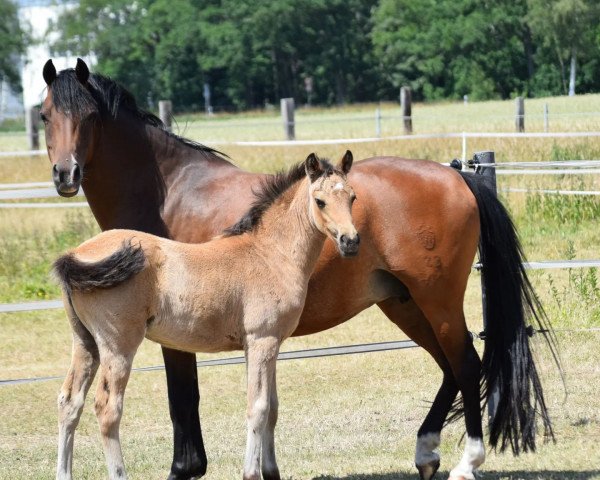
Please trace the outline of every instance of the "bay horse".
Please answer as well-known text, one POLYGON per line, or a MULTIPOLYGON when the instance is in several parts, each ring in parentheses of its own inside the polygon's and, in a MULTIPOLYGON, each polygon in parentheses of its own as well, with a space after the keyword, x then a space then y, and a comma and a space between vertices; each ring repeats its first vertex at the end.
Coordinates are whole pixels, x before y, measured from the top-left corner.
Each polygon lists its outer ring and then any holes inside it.
MULTIPOLYGON (((417 434, 415 461, 421 480, 430 480, 439 467, 440 433, 451 411, 464 413, 467 437, 464 455, 449 475, 454 479, 473 479, 473 472, 484 460, 481 399, 496 385, 498 407, 489 429, 490 445, 504 451, 508 447, 516 454, 536 449, 536 418, 540 417, 544 432, 552 436, 552 428, 531 350, 528 326, 538 326, 553 349, 554 342, 547 321, 521 263, 524 258, 511 217, 481 176, 474 176, 433 162, 392 157, 375 157, 355 163, 348 178, 360 200, 353 212, 354 225, 361 233, 361 254, 351 261, 342 261, 332 242, 327 241, 309 283, 305 307, 293 335, 307 335, 337 326, 370 306, 376 304, 391 321, 432 356, 443 372, 443 381, 417 434), (467 282, 478 247, 483 264, 482 279, 487 291, 485 309, 487 320, 484 354, 481 361, 466 326, 463 305, 467 282), (462 406, 454 401, 461 392, 462 406)), ((189 243, 206 242, 240 217, 266 175, 244 172, 213 149, 182 138, 168 131, 157 117, 139 108, 130 92, 102 75, 91 74, 83 61, 78 60, 75 68, 57 72, 49 59, 42 72, 48 88, 41 112, 54 180, 58 194, 72 195, 81 187, 102 230, 126 227, 189 243)), ((199 398, 195 355, 163 347, 171 418, 174 430, 174 451, 169 480, 189 479, 205 474, 207 463, 198 414, 199 398)))
POLYGON ((337 168, 311 154, 305 162, 291 168, 288 173, 269 178, 257 193, 257 200, 245 216, 221 237, 202 244, 181 243, 133 230, 113 230, 105 231, 59 258, 53 267, 61 282, 64 302, 73 331, 72 362, 59 396, 59 436, 57 480, 71 480, 74 431, 81 415, 86 394, 99 366, 101 371, 94 399, 110 480, 127 478, 121 451, 119 429, 126 386, 135 354, 144 337, 168 347, 190 352, 218 352, 244 349, 247 366, 247 438, 243 480, 261 480, 280 477, 275 455, 274 430, 278 415, 278 403, 276 387, 276 360, 281 344, 296 328, 306 297, 309 280, 327 236, 336 244, 342 257, 358 254, 359 237, 352 223, 351 208, 356 197, 346 179, 352 163, 352 155, 348 150, 337 168))

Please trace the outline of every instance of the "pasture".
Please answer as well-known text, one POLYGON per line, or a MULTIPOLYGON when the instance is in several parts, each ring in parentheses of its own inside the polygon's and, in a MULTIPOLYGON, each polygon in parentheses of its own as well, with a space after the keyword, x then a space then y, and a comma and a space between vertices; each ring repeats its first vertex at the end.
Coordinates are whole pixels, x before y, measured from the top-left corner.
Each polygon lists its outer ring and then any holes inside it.
MULTIPOLYGON (((416 433, 442 378, 438 368, 423 350, 409 350, 279 362, 280 418, 276 432, 279 463, 284 479, 386 480, 417 478, 413 464, 416 433)), ((597 393, 600 383, 600 283, 596 269, 532 270, 531 277, 557 332, 566 378, 566 397, 561 380, 540 341, 535 342, 558 442, 540 443, 538 453, 515 457, 490 453, 481 473, 485 479, 600 479, 595 443, 600 439, 600 404, 597 393)), ((510 175, 497 178, 502 197, 513 215, 529 260, 600 258, 600 200, 596 197, 574 197, 502 192, 503 187, 600 190, 600 175, 554 175, 526 176, 510 175)), ((58 298, 58 287, 48 275, 49 266, 59 253, 99 231, 88 209, 22 210, 0 209, 0 303, 58 298)), ((0 478, 48 478, 53 475, 56 457, 56 397, 62 379, 14 386, 0 386, 0 478)), ((209 461, 207 478, 228 479, 240 477, 245 439, 245 366, 240 365, 200 368, 201 417, 209 461)), ((121 430, 125 460, 131 478, 164 478, 169 467, 172 443, 164 371, 133 373, 127 391, 121 430)), ((65 375, 72 347, 69 328, 62 309, 14 314, 0 314, 0 379, 65 375)), ((414 107, 414 131, 513 131, 513 102, 488 102, 467 105, 455 104, 414 107), (425 127, 424 119, 438 116, 425 127)), ((497 162, 590 159, 600 159, 600 139, 469 139, 469 155, 478 150, 495 150, 497 162)), ((220 141, 282 139, 283 131, 278 117, 269 113, 205 118, 198 116, 178 116, 179 132, 194 139, 220 141), (251 125, 264 120, 265 126, 251 125)), ((342 326, 313 336, 289 339, 283 346, 284 351, 327 346, 405 339, 404 335, 375 308, 370 308, 342 326)), ((323 111, 316 109, 297 113, 297 121, 311 117, 313 132, 297 127, 297 138, 373 137, 374 122, 364 117, 375 105, 323 111)), ((241 147, 219 146, 240 167, 254 171, 273 171, 303 159, 311 150, 336 159, 346 146, 241 147)), ((419 140, 415 139, 350 145, 356 159, 387 154, 446 161, 461 155, 460 139, 419 140)), ((104 459, 92 404, 93 386, 76 437, 74 473, 78 478, 105 478, 104 459)), ((600 95, 548 100, 550 111, 565 113, 550 122, 551 131, 600 130, 600 117, 568 114, 600 111, 600 95)), ((0 158, 0 183, 46 181, 50 178, 47 158, 0 158)), ((462 421, 443 430, 441 479, 462 455, 462 421)), ((479 275, 473 271, 467 293, 466 314, 471 331, 482 331, 479 275)), ((162 364, 159 346, 145 341, 133 367, 162 364)), ((25 148, 24 136, 1 134, 0 152, 25 148)), ((384 121, 383 135, 400 134, 401 120, 397 120, 398 130, 384 121)), ((526 114, 542 106, 544 100, 526 100, 526 114)), ((384 117, 399 109, 392 105, 382 105, 384 117)), ((526 120, 526 130, 538 129, 526 120)))

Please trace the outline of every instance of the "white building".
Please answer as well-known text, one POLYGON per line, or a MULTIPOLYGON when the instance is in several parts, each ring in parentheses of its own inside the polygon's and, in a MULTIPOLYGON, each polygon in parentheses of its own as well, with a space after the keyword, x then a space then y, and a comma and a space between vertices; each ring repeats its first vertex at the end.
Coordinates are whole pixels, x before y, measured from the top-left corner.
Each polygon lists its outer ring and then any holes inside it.
MULTIPOLYGON (((46 86, 42 76, 43 65, 51 57, 57 70, 76 66, 76 56, 70 57, 52 57, 50 49, 50 44, 57 39, 58 32, 49 30, 51 22, 56 20, 63 11, 77 5, 73 1, 41 0, 18 0, 20 22, 30 30, 34 40, 21 61, 21 78, 23 91, 22 95, 17 95, 9 89, 7 84, 0 85, 0 121, 5 118, 22 117, 26 109, 39 104, 43 101, 46 86)), ((83 57, 89 65, 93 65, 89 58, 83 57)))

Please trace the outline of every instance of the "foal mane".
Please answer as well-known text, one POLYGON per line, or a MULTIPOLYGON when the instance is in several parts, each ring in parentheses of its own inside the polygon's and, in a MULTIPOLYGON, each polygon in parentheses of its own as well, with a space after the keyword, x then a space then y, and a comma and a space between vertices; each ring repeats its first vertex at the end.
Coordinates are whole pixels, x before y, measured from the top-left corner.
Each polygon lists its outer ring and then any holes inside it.
POLYGON ((134 97, 127 89, 108 77, 94 73, 90 74, 87 84, 88 89, 78 80, 74 69, 70 68, 59 72, 51 86, 53 103, 57 109, 68 114, 79 121, 91 113, 96 113, 103 117, 108 116, 113 119, 117 117, 119 109, 123 108, 141 122, 159 129, 169 137, 175 139, 189 147, 207 154, 213 154, 219 156, 225 155, 221 152, 173 133, 168 130, 160 118, 150 112, 144 110, 139 107, 134 97))
MULTIPOLYGON (((304 161, 290 167, 288 171, 281 171, 263 180, 259 189, 254 191, 255 200, 250 208, 238 222, 223 231, 223 237, 230 237, 253 231, 260 223, 261 219, 264 214, 275 202, 280 197, 291 187, 306 176, 305 163, 304 161)), ((325 178, 334 173, 343 174, 339 171, 330 163, 328 159, 319 159, 322 171, 321 178, 325 178)))

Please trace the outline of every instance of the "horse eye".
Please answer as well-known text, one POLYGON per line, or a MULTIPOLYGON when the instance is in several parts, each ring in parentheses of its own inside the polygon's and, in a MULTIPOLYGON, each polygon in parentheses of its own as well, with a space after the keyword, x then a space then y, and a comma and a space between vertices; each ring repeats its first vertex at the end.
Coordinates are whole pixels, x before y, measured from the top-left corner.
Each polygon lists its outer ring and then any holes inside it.
POLYGON ((40 117, 43 123, 48 123, 48 118, 44 113, 40 113, 40 117))
POLYGON ((317 206, 321 209, 323 209, 324 208, 326 204, 323 200, 317 198, 315 199, 317 206))
POLYGON ((351 203, 354 203, 355 202, 357 198, 356 195, 353 195, 351 198, 351 203))

